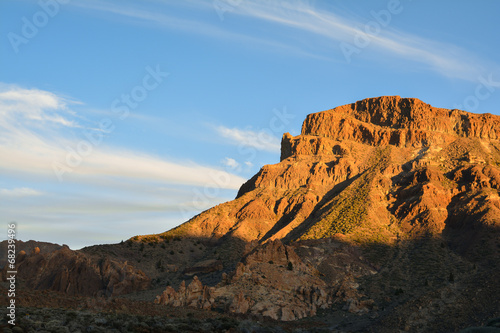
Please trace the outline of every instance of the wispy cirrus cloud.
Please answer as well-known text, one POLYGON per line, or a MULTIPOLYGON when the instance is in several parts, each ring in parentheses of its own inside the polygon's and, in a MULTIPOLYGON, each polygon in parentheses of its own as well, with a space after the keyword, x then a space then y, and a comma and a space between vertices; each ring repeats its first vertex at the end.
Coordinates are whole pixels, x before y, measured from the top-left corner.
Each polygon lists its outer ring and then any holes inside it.
POLYGON ((4 189, 0 189, 0 197, 7 197, 12 198, 23 197, 38 196, 43 194, 44 193, 31 188, 23 187, 22 188, 4 189))
POLYGON ((27 89, 15 85, 0 83, 0 124, 4 127, 11 127, 15 124, 31 122, 31 125, 51 123, 53 125, 59 125, 67 127, 79 127, 78 123, 74 120, 68 119, 68 115, 74 115, 67 107, 67 103, 80 104, 79 102, 66 99, 51 92, 35 89, 27 89))
POLYGON ((182 17, 176 16, 169 14, 169 9, 173 6, 181 7, 186 5, 192 9, 204 9, 213 10, 213 2, 204 2, 192 1, 174 3, 156 2, 159 6, 157 10, 146 9, 139 6, 122 3, 101 1, 74 1, 70 3, 77 7, 87 10, 112 14, 126 18, 132 24, 147 24, 159 27, 163 29, 167 29, 202 35, 215 38, 232 41, 244 45, 257 45, 268 51, 279 51, 319 59, 327 60, 328 58, 321 55, 309 52, 300 47, 286 43, 281 42, 276 39, 265 39, 248 34, 230 30, 219 26, 216 21, 210 20, 206 22, 198 18, 182 17))
MULTIPOLYGON (((370 32, 370 29, 363 29, 369 21, 364 22, 354 18, 338 15, 332 10, 324 10, 314 7, 306 2, 300 1, 284 4, 271 3, 267 1, 258 0, 254 1, 246 1, 242 6, 235 8, 235 15, 251 17, 288 27, 322 37, 338 50, 341 42, 354 44, 354 38, 359 35, 369 41, 369 46, 381 53, 426 65, 428 69, 449 77, 471 81, 476 81, 479 75, 484 74, 485 68, 499 70, 498 65, 479 58, 471 53, 454 45, 417 36, 391 27, 389 19, 386 27, 379 25, 380 31, 370 32)), ((410 2, 401 2, 398 10, 403 12, 410 2)), ((379 10, 384 8, 373 8, 379 10)))
POLYGON ((225 138, 228 143, 235 145, 241 145, 254 148, 258 150, 272 152, 280 152, 280 139, 270 133, 270 131, 261 130, 259 131, 255 131, 250 129, 246 129, 230 128, 223 126, 218 126, 214 129, 221 137, 225 138))
MULTIPOLYGON (((425 69, 435 72, 446 77, 474 82, 486 72, 495 72, 500 70, 500 66, 452 44, 426 38, 394 28, 391 23, 372 33, 364 28, 368 22, 363 21, 353 15, 337 13, 335 8, 331 6, 327 9, 315 6, 313 2, 302 0, 273 2, 265 0, 246 0, 235 6, 229 6, 230 10, 225 14, 247 19, 254 19, 281 29, 293 29, 293 33, 275 33, 274 29, 264 37, 253 31, 241 30, 234 26, 221 26, 215 11, 213 2, 194 0, 175 6, 188 6, 190 10, 196 9, 213 12, 213 19, 209 20, 192 19, 188 17, 181 18, 167 14, 173 5, 159 1, 153 1, 157 6, 156 10, 128 4, 108 2, 80 1, 73 2, 74 5, 91 10, 110 13, 131 19, 134 23, 145 22, 164 28, 209 36, 214 38, 227 39, 247 45, 259 45, 269 49, 277 49, 297 55, 312 57, 338 62, 345 62, 340 46, 341 43, 354 43, 355 36, 361 36, 369 40, 369 50, 363 51, 360 56, 383 60, 388 56, 419 64, 425 69), (316 43, 309 42, 313 37, 316 43)), ((402 1, 400 5, 401 12, 411 6, 411 2, 402 1)), ((374 10, 384 9, 374 7, 374 10)))

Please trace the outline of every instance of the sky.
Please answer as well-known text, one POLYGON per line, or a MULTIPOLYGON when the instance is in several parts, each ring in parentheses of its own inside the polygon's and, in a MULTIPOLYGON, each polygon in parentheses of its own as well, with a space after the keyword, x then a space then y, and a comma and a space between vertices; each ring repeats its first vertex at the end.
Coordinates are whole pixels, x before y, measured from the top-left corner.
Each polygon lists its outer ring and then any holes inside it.
POLYGON ((133 236, 167 231, 206 209, 234 198, 239 187, 264 165, 279 163, 281 137, 285 131, 297 136, 306 115, 371 97, 394 95, 417 98, 436 107, 456 108, 478 113, 500 114, 500 20, 500 2, 492 0, 466 1, 396 0, 348 1, 292 0, 288 1, 250 0, 131 1, 123 0, 0 0, 0 217, 7 236, 7 223, 16 222, 17 239, 45 241, 68 245, 74 249, 94 244, 115 243, 133 236))

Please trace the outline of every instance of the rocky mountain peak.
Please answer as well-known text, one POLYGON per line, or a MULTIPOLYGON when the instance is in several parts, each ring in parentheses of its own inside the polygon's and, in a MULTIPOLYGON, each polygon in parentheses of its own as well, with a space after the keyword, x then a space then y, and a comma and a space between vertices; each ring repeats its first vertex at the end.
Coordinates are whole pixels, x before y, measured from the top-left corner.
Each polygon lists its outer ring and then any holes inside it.
POLYGON ((311 151, 316 151, 326 139, 339 140, 350 140, 373 146, 383 146, 388 144, 400 147, 423 147, 435 144, 448 144, 458 137, 488 139, 500 139, 500 118, 489 114, 474 114, 459 110, 452 110, 434 107, 415 98, 402 98, 398 96, 383 96, 374 98, 369 98, 321 112, 309 114, 303 123, 301 136, 294 138, 286 132, 282 141, 282 160, 296 153, 300 141, 308 140, 311 151))

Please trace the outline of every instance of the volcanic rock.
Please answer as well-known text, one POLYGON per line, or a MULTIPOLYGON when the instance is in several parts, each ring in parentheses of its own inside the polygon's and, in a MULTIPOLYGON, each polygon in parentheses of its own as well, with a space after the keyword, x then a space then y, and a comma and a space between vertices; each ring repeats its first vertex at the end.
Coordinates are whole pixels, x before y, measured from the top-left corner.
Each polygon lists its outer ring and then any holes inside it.
POLYGON ((332 302, 332 292, 322 280, 316 276, 320 273, 304 264, 292 248, 283 244, 278 240, 266 243, 256 248, 243 258, 229 278, 225 278, 226 282, 221 283, 215 287, 203 286, 196 275, 186 288, 184 280, 181 284, 178 291, 168 286, 162 294, 157 296, 155 303, 173 306, 188 306, 198 308, 223 308, 232 313, 262 315, 278 320, 289 321, 298 319, 316 314, 317 308, 328 308, 332 302))

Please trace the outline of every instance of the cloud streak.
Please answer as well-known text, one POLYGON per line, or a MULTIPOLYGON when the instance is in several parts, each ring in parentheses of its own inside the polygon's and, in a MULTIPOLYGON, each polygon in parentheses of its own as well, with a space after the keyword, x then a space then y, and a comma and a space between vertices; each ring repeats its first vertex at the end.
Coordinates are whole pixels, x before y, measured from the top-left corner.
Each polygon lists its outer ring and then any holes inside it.
POLYGON ((58 172, 71 181, 86 181, 110 177, 121 178, 127 180, 146 180, 169 184, 204 186, 217 184, 220 188, 237 189, 244 182, 243 178, 212 167, 202 166, 189 161, 177 162, 139 152, 118 148, 107 147, 103 145, 93 145, 83 137, 82 133, 94 133, 89 129, 81 129, 80 140, 67 138, 58 131, 57 126, 76 127, 77 123, 73 120, 64 117, 61 113, 71 114, 68 110, 65 99, 55 94, 35 89, 24 89, 4 85, 0 91, 0 127, 1 131, 0 136, 0 168, 5 173, 24 173, 56 177, 58 172), (39 122, 46 124, 40 129, 39 122), (39 121, 32 124, 33 119, 39 121))
MULTIPOLYGON (((327 58, 304 50, 302 48, 275 40, 255 37, 249 34, 235 32, 218 27, 214 22, 207 23, 197 19, 183 18, 167 14, 169 8, 172 4, 167 5, 163 2, 159 2, 160 8, 155 11, 144 9, 137 6, 128 6, 122 3, 109 2, 81 1, 74 1, 70 3, 77 7, 88 10, 113 14, 129 19, 131 24, 145 23, 166 29, 204 35, 209 37, 227 40, 244 45, 260 46, 267 50, 278 51, 319 59, 327 60, 327 58)), ((176 6, 190 6, 191 9, 202 8, 213 10, 212 2, 206 3, 201 2, 185 3, 178 2, 176 6)))
POLYGON ((262 130, 260 131, 249 130, 244 130, 236 128, 230 128, 223 126, 219 126, 214 129, 222 137, 226 139, 228 143, 235 145, 241 145, 245 146, 252 147, 258 150, 272 152, 280 152, 280 139, 274 136, 267 131, 262 130))
MULTIPOLYGON (((426 65, 429 69, 451 78, 456 78, 475 82, 484 71, 484 67, 478 64, 485 63, 468 52, 453 45, 423 38, 390 27, 390 18, 387 27, 381 26, 379 33, 371 33, 362 28, 370 21, 365 22, 340 16, 331 11, 321 10, 299 1, 294 5, 289 4, 285 7, 275 4, 270 6, 268 1, 246 1, 244 5, 238 8, 235 13, 239 15, 255 18, 280 25, 289 27, 323 37, 337 47, 341 42, 354 44, 354 36, 362 36, 370 41, 370 46, 382 52, 390 55, 426 65)), ((399 10, 403 11, 408 2, 402 2, 399 10)), ((497 64, 488 65, 498 68, 497 64)))
POLYGON ((12 198, 23 197, 38 196, 43 194, 43 193, 34 189, 30 188, 22 187, 23 188, 4 189, 0 189, 0 197, 7 197, 12 198))
MULTIPOLYGON (((137 21, 145 22, 168 29, 204 35, 216 38, 227 39, 247 45, 260 45, 266 48, 277 49, 298 55, 335 61, 344 62, 340 44, 345 43, 353 44, 356 36, 362 36, 369 40, 369 49, 356 56, 375 57, 373 50, 380 55, 389 56, 420 64, 428 69, 446 77, 469 81, 477 81, 479 76, 486 72, 499 71, 498 64, 479 59, 476 55, 451 44, 420 37, 391 27, 390 22, 375 33, 366 32, 364 28, 369 21, 364 22, 352 17, 336 14, 331 7, 327 10, 315 7, 307 1, 299 0, 288 2, 273 2, 261 0, 246 0, 228 11, 225 15, 233 15, 248 19, 253 19, 273 25, 279 28, 290 28, 300 33, 301 39, 289 38, 295 34, 286 33, 286 37, 269 34, 265 37, 254 37, 252 31, 240 31, 232 25, 230 29, 221 28, 216 19, 208 22, 176 17, 164 13, 173 7, 162 2, 155 2, 158 6, 157 11, 108 2, 74 2, 74 5, 95 11, 107 12, 137 21), (316 41, 314 49, 308 41, 312 36, 316 41)), ((214 19, 217 15, 212 2, 200 1, 192 1, 183 5, 190 8, 213 12, 214 19)), ((403 11, 411 2, 401 2, 399 10, 403 11)), ((384 8, 373 8, 379 10, 384 8)))
POLYGON ((50 123, 67 127, 79 127, 78 123, 73 120, 67 119, 66 113, 70 113, 67 107, 67 103, 80 103, 75 101, 70 101, 53 93, 36 89, 27 89, 19 87, 15 85, 4 84, 0 84, 0 124, 4 127, 9 127, 14 123, 29 122, 33 125, 43 125, 50 123))

